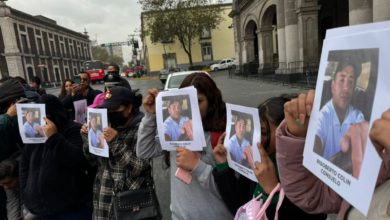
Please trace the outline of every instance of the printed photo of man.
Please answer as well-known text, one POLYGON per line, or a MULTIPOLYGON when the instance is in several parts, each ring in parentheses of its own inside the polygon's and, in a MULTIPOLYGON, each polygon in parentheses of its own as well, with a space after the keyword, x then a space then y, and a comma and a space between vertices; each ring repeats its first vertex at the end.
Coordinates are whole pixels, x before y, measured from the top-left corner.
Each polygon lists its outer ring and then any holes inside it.
POLYGON ((233 134, 230 138, 228 143, 231 159, 236 162, 249 168, 253 165, 253 159, 251 147, 251 143, 248 136, 252 136, 248 134, 247 129, 248 121, 249 121, 247 117, 245 117, 241 114, 237 114, 234 118, 234 130, 231 131, 231 134, 233 134))
POLYGON ((39 120, 39 117, 35 117, 35 112, 39 110, 37 109, 28 108, 24 110, 25 116, 25 121, 23 125, 24 129, 24 133, 27 138, 31 138, 44 137, 43 129, 42 128, 40 124, 36 122, 39 120))
POLYGON ((179 96, 180 97, 171 97, 168 101, 167 107, 168 115, 164 122, 164 135, 166 141, 189 141, 193 140, 192 129, 193 131, 192 124, 192 120, 188 117, 183 115, 183 111, 182 107, 183 103, 183 98, 179 96))
POLYGON ((90 126, 88 134, 88 137, 90 137, 90 142, 92 147, 99 148, 104 148, 104 136, 100 127, 101 127, 101 115, 99 118, 99 115, 95 114, 90 114, 90 126), (99 119, 99 123, 98 121, 99 119))

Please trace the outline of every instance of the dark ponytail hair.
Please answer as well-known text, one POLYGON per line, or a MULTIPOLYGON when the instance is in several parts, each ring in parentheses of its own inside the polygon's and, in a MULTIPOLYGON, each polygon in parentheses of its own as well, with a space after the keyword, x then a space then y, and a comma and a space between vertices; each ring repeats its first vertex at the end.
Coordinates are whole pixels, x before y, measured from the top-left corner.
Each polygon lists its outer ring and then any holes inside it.
POLYGON ((264 146, 265 150, 268 150, 271 140, 270 122, 271 123, 277 126, 283 121, 284 117, 284 104, 289 101, 293 98, 298 96, 295 94, 283 94, 278 97, 273 97, 268 99, 262 103, 258 106, 260 120, 264 124, 266 136, 266 140, 264 146))
POLYGON ((134 97, 132 105, 133 107, 133 112, 134 114, 138 114, 140 110, 140 106, 142 105, 142 98, 143 98, 142 94, 139 93, 139 89, 136 89, 132 91, 134 97))

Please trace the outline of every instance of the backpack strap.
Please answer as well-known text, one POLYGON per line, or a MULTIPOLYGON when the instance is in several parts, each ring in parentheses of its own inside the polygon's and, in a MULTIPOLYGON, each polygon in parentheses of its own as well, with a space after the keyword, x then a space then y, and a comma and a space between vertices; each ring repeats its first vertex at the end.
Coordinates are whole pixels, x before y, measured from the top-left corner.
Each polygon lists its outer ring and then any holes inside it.
POLYGON ((279 199, 276 207, 274 220, 278 220, 278 212, 282 204, 284 199, 285 193, 283 189, 284 188, 281 188, 279 194, 279 199))
MULTIPOLYGON (((277 184, 277 185, 272 191, 269 195, 266 201, 263 205, 260 210, 257 214, 256 219, 262 219, 262 218, 265 214, 266 211, 272 200, 272 199, 276 193, 280 191, 280 183, 277 184)), ((284 192, 283 195, 279 195, 279 197, 278 206, 280 207, 284 197, 284 192)), ((276 214, 278 209, 279 209, 277 206, 276 212, 276 214)), ((275 219, 277 219, 277 215, 275 215, 275 219)))

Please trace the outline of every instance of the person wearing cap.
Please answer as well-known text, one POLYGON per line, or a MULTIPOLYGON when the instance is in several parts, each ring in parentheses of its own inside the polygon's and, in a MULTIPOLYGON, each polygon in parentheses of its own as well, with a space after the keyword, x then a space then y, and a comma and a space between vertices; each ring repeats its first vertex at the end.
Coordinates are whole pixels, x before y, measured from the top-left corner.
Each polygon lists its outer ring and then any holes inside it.
POLYGON ((342 149, 340 142, 350 128, 352 124, 363 122, 365 120, 362 112, 351 105, 351 102, 355 87, 357 75, 358 75, 358 68, 353 63, 349 62, 350 63, 339 63, 339 64, 331 82, 331 89, 332 97, 322 108, 319 113, 319 117, 314 146, 314 152, 322 156, 326 159, 331 161, 347 172, 351 172, 350 156, 346 156, 342 149))
POLYGON ((106 91, 103 104, 97 107, 107 109, 108 113, 108 119, 110 126, 103 129, 103 135, 109 147, 109 158, 105 158, 94 155, 89 152, 88 141, 88 123, 84 124, 81 130, 84 143, 84 154, 91 164, 97 166, 98 169, 93 189, 93 206, 93 219, 113 219, 113 194, 115 188, 115 192, 146 187, 147 181, 153 181, 151 177, 151 168, 148 160, 136 157, 136 150, 137 134, 141 119, 144 115, 140 110, 142 95, 136 94, 130 89, 120 86, 115 86, 106 91))

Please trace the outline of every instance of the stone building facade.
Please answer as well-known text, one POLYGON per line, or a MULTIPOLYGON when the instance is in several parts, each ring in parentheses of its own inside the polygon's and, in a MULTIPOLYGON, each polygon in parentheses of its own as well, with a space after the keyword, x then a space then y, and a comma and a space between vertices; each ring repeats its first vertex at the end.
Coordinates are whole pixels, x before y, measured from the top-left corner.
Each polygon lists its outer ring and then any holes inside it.
POLYGON ((39 76, 44 83, 62 82, 65 78, 71 78, 82 70, 82 63, 87 60, 91 60, 91 49, 89 37, 85 34, 79 33, 60 26, 53 20, 40 15, 36 16, 30 15, 7 6, 4 2, 0 2, 0 78, 8 76, 20 76, 28 80, 34 76, 39 76))
POLYGON ((304 72, 307 67, 318 65, 323 41, 327 29, 343 26, 373 22, 386 20, 390 20, 390 0, 233 0, 233 9, 230 15, 233 19, 234 32, 235 38, 235 52, 240 65, 251 64, 259 72, 267 68, 273 68, 275 73, 289 73, 304 72))

